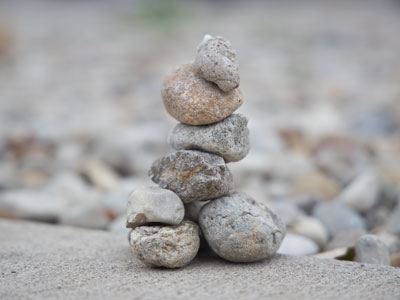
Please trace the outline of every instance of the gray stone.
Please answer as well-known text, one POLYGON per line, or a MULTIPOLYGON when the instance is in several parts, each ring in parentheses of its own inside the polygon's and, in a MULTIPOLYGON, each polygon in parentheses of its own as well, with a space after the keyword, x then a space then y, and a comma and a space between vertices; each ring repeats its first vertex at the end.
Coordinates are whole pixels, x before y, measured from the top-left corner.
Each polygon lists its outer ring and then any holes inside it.
POLYGON ((159 226, 144 226, 138 227, 131 232, 130 237, 130 242, 134 255, 142 262, 146 265, 152 267, 158 267, 177 268, 182 267, 190 263, 196 255, 200 246, 199 230, 198 226, 192 222, 188 221, 183 221, 180 225, 174 226, 167 226, 163 227, 159 226))
POLYGON ((284 300, 311 300, 332 299, 351 300, 355 299, 372 300, 380 299, 384 300, 398 299, 400 294, 400 269, 381 265, 361 264, 330 259, 321 259, 313 257, 297 257, 276 254, 273 258, 258 263, 246 264, 232 264, 212 256, 201 253, 185 268, 175 271, 149 269, 133 257, 127 242, 126 233, 108 232, 29 222, 24 222, 0 219, 0 231, 1 249, 0 262, 1 268, 0 299, 99 299, 131 299, 136 297, 145 299, 188 299, 195 300, 214 299, 216 294, 220 300, 236 299, 241 300, 271 299, 284 300))
POLYGON ((213 82, 219 86, 223 91, 227 92, 238 87, 240 82, 238 63, 237 64, 236 53, 229 41, 224 38, 219 36, 215 37, 208 35, 206 35, 198 48, 195 63, 196 68, 198 71, 200 76, 206 80, 213 82))
POLYGON ((392 212, 388 218, 386 223, 385 226, 386 229, 396 234, 400 235, 400 201, 397 205, 397 206, 393 212, 392 212))
POLYGON ((388 250, 386 246, 383 242, 378 239, 375 235, 367 234, 361 237, 357 242, 355 248, 356 260, 359 262, 374 264, 390 265, 390 255, 388 250))
POLYGON ((186 64, 177 68, 164 79, 161 93, 164 105, 168 113, 178 121, 186 124, 195 125, 203 125, 210 124, 221 121, 230 115, 242 104, 243 100, 242 93, 239 87, 229 92, 224 92, 214 84, 205 80, 198 75, 193 64, 186 64))
POLYGON ((287 233, 282 242, 278 251, 278 253, 283 254, 295 256, 301 256, 312 255, 318 252, 319 248, 317 244, 312 240, 304 236, 296 234, 287 233))
POLYGON ((392 254, 400 252, 400 237, 384 229, 377 229, 379 230, 374 230, 372 233, 376 235, 386 246, 388 249, 390 254, 392 255, 392 254))
POLYGON ((223 159, 217 155, 196 151, 182 150, 159 159, 153 163, 148 173, 150 178, 161 187, 171 190, 177 194, 184 203, 188 203, 198 200, 208 200, 226 195, 233 189, 233 181, 232 176, 223 159))
POLYGON ((313 217, 304 216, 300 218, 296 222, 291 229, 293 232, 308 238, 314 241, 322 249, 325 247, 328 240, 328 233, 323 224, 317 219, 313 217))
POLYGON ((220 122, 211 125, 195 126, 182 124, 178 124, 170 133, 168 138, 168 142, 174 149, 179 150, 185 149, 188 150, 200 150, 216 154, 223 157, 227 163, 241 160, 246 156, 250 148, 249 137, 249 131, 247 127, 248 119, 240 114, 233 114, 220 122))
POLYGON ((129 196, 127 207, 127 215, 126 228, 134 228, 149 223, 162 223, 172 225, 178 225, 183 220, 185 212, 183 204, 179 197, 174 192, 158 187, 143 187, 133 191, 129 196))
POLYGON ((374 171, 370 170, 363 173, 354 179, 342 192, 335 200, 346 204, 358 212, 363 213, 367 211, 374 206, 375 203, 377 202, 380 189, 380 184, 379 179, 377 175, 374 171))
POLYGON ((282 200, 275 200, 277 201, 272 201, 268 204, 270 209, 277 214, 287 227, 291 227, 292 226, 297 222, 300 217, 304 216, 304 214, 297 206, 294 202, 282 200))
POLYGON ((235 262, 249 262, 258 261, 274 255, 278 249, 285 234, 285 226, 278 216, 262 204, 258 203, 244 193, 234 193, 229 196, 216 199, 210 202, 201 209, 199 217, 199 224, 202 230, 204 236, 209 245, 216 254, 227 260, 235 262))
POLYGON ((331 240, 330 240, 325 248, 325 250, 331 250, 339 248, 350 248, 354 247, 359 238, 367 232, 365 230, 360 228, 356 228, 354 229, 350 229, 342 231, 339 232, 335 234, 331 240))
POLYGON ((330 236, 333 236, 337 233, 343 230, 353 229, 356 228, 365 229, 366 227, 364 220, 353 210, 349 207, 344 204, 336 202, 319 202, 315 207, 313 211, 314 216, 320 220, 327 230, 330 236))

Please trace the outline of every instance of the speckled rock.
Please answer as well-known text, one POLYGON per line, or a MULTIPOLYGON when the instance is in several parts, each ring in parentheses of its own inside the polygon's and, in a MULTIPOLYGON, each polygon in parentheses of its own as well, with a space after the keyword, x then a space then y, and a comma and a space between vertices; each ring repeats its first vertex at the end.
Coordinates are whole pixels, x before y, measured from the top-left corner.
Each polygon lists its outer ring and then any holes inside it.
POLYGON ((134 228, 141 225, 155 222, 173 225, 178 225, 183 220, 185 212, 183 204, 179 197, 172 191, 156 187, 144 187, 135 190, 129 195, 127 209, 127 215, 126 228, 134 228))
POLYGON ((208 35, 206 35, 203 39, 198 48, 195 62, 195 66, 201 77, 208 81, 213 82, 219 86, 219 88, 226 92, 230 91, 238 87, 240 82, 238 63, 237 64, 236 53, 229 41, 224 38, 219 36, 215 37, 208 35))
POLYGON ((390 265, 390 255, 388 250, 386 246, 383 242, 378 239, 375 235, 367 234, 361 237, 357 242, 355 248, 356 260, 359 262, 375 264, 390 265))
POLYGON ((246 117, 240 114, 233 114, 220 122, 214 124, 201 126, 194 126, 182 124, 178 124, 170 133, 168 138, 168 142, 174 149, 179 150, 183 149, 190 150, 202 150, 206 152, 214 153, 224 158, 226 162, 234 162, 243 159, 249 151, 250 146, 249 137, 249 131, 247 127, 248 121, 246 117))
POLYGON ((181 150, 159 159, 154 162, 149 171, 149 177, 161 187, 171 190, 177 194, 184 203, 188 203, 198 200, 207 200, 220 197, 228 194, 233 187, 233 181, 232 176, 223 159, 217 155, 198 151, 181 150))
POLYGON ((233 90, 229 92, 224 92, 214 84, 205 80, 198 75, 193 64, 184 64, 173 71, 164 79, 161 93, 164 105, 170 115, 180 122, 191 125, 204 125, 214 123, 222 120, 232 114, 243 102, 242 93, 239 88, 233 90))
POLYGON ((159 226, 144 226, 138 227, 131 232, 130 237, 130 242, 134 255, 142 262, 146 265, 152 267, 158 267, 177 268, 185 266, 194 258, 198 251, 200 242, 199 235, 199 229, 197 225, 189 221, 183 221, 180 225, 174 226, 167 226, 163 227, 159 226))
POLYGON ((266 207, 243 193, 234 193, 230 195, 213 200, 203 207, 199 216, 199 224, 202 230, 204 236, 209 245, 217 255, 227 260, 235 262, 250 262, 262 260, 275 254, 279 247, 286 231, 285 226, 278 216, 266 207))

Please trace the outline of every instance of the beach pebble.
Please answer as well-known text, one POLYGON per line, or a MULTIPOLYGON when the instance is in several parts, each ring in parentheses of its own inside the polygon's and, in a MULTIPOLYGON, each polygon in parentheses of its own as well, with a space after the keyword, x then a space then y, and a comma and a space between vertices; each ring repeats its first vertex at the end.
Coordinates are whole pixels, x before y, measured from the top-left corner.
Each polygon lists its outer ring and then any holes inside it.
POLYGON ((201 77, 218 85, 219 88, 226 92, 230 91, 238 87, 240 82, 238 63, 237 64, 236 53, 230 42, 221 36, 213 37, 209 35, 206 35, 198 48, 195 63, 196 69, 201 77))
POLYGON ((174 192, 158 187, 145 187, 134 190, 129 196, 127 207, 127 215, 126 228, 134 228, 138 226, 150 223, 161 223, 173 225, 178 225, 183 220, 185 212, 183 204, 179 197, 174 192))
POLYGON ((205 125, 221 121, 233 113, 243 102, 242 93, 239 88, 233 90, 229 92, 224 92, 214 84, 205 80, 198 75, 193 64, 184 64, 173 71, 164 79, 161 93, 164 105, 170 115, 180 122, 191 125, 205 125))
POLYGON ((324 225, 328 232, 330 236, 334 236, 337 233, 343 230, 353 229, 355 228, 364 229, 366 228, 365 221, 353 210, 349 207, 344 204, 336 202, 332 202, 328 203, 324 202, 319 202, 315 207, 313 211, 313 215, 324 225))
POLYGON ((207 152, 214 153, 224 158, 226 162, 234 162, 243 159, 249 151, 250 146, 249 139, 249 131, 247 127, 248 119, 240 114, 233 114, 220 122, 214 124, 201 126, 194 126, 182 124, 178 124, 170 133, 168 138, 168 142, 174 149, 179 150, 185 149, 188 150, 201 150, 207 152))
POLYGON ((317 253, 319 249, 318 245, 311 239, 301 235, 291 233, 287 233, 278 251, 279 254, 283 254, 295 256, 302 256, 311 255, 317 253))
POLYGON ((204 236, 209 245, 217 255, 227 260, 234 262, 250 262, 262 260, 275 254, 279 247, 286 231, 285 226, 278 216, 266 207, 243 193, 234 193, 228 196, 219 198, 211 201, 201 209, 199 217, 199 224, 202 230, 204 236))
POLYGON ((367 234, 361 237, 357 242, 355 247, 356 261, 364 263, 377 264, 386 265, 390 265, 390 257, 389 252, 386 246, 383 242, 378 239, 375 235, 367 234))
POLYGON ((188 203, 198 200, 208 200, 226 195, 233 189, 233 181, 232 176, 222 157, 212 154, 198 151, 182 150, 159 159, 153 163, 149 172, 149 177, 162 188, 168 189, 176 193, 184 203, 188 203))
POLYGON ((323 224, 317 219, 313 217, 303 216, 294 224, 291 230, 295 233, 308 238, 314 241, 322 249, 324 248, 328 240, 328 233, 323 224))
POLYGON ((325 250, 331 250, 339 248, 350 248, 354 247, 359 238, 363 235, 366 234, 366 230, 359 228, 355 228, 353 229, 349 229, 341 231, 335 234, 331 240, 330 240, 325 248, 325 250))
POLYGON ((358 212, 362 213, 367 211, 374 206, 375 203, 377 202, 380 189, 379 179, 376 173, 372 171, 368 171, 363 173, 354 179, 342 192, 335 200, 346 204, 358 212))
POLYGON ((134 255, 142 262, 146 265, 152 267, 158 267, 177 268, 182 267, 190 263, 197 253, 200 245, 199 232, 198 226, 192 222, 188 221, 183 221, 180 225, 174 226, 140 226, 133 230, 130 235, 130 242, 134 255))

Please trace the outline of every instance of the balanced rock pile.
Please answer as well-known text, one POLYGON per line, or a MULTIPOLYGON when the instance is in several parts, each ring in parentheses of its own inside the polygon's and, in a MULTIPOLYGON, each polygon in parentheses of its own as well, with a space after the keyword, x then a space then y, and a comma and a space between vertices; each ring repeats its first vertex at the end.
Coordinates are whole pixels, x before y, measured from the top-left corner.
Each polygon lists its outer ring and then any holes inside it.
POLYGON ((195 257, 199 249, 201 235, 212 250, 220 257, 233 262, 251 262, 261 260, 274 255, 278 249, 285 234, 285 227, 278 216, 264 206, 243 193, 234 192, 232 176, 226 164, 244 159, 249 150, 249 134, 246 117, 239 114, 232 114, 243 102, 242 94, 239 88, 239 78, 236 54, 229 41, 223 38, 206 35, 198 48, 197 55, 194 63, 185 64, 177 68, 165 78, 162 89, 162 96, 165 107, 169 114, 180 122, 171 132, 168 139, 169 144, 178 151, 154 161, 148 175, 160 187, 148 187, 133 191, 128 199, 127 227, 133 229, 130 234, 130 242, 134 255, 146 265, 153 267, 160 266, 174 268, 185 266, 195 257))

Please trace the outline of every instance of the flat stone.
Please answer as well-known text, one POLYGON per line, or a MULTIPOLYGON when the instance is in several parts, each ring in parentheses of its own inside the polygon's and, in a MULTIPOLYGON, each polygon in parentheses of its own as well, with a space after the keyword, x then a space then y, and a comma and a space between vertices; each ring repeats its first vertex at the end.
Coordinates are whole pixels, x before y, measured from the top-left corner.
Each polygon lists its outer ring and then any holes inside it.
POLYGON ((180 225, 174 226, 144 226, 138 227, 131 232, 130 237, 130 242, 134 255, 142 262, 146 265, 152 267, 158 267, 177 268, 182 267, 190 263, 196 255, 200 246, 199 229, 197 225, 190 221, 183 221, 180 225))
POLYGON ((177 194, 184 203, 188 203, 199 200, 208 200, 226 195, 233 189, 233 181, 232 176, 222 157, 212 154, 198 151, 182 150, 159 159, 153 163, 149 172, 149 177, 162 188, 171 190, 177 194))
POLYGON ((386 246, 376 235, 366 234, 361 237, 357 242, 355 247, 356 259, 359 262, 374 264, 390 265, 390 256, 389 251, 386 246))
POLYGON ((233 193, 231 195, 213 200, 203 207, 199 216, 199 225, 208 244, 217 255, 227 260, 235 262, 251 262, 258 261, 273 256, 278 249, 285 234, 285 226, 278 216, 266 207, 243 193, 233 193))
POLYGON ((337 202, 332 202, 328 203, 324 202, 319 202, 316 206, 313 211, 313 215, 320 220, 327 230, 330 236, 333 236, 337 233, 344 230, 359 228, 360 229, 366 229, 365 221, 353 210, 349 207, 344 204, 337 202))
POLYGON ((220 122, 211 125, 195 126, 182 124, 178 124, 170 133, 168 138, 168 142, 174 149, 179 150, 185 149, 188 150, 200 150, 216 154, 223 157, 226 162, 233 162, 241 160, 246 156, 250 148, 249 135, 249 131, 247 127, 248 119, 240 114, 233 114, 220 122))
POLYGON ((24 222, 0 219, 0 231, 1 249, 0 262, 1 268, 0 299, 67 299, 72 297, 78 299, 127 299, 133 296, 145 299, 185 299, 200 300, 218 298, 224 300, 238 299, 321 300, 321 295, 326 299, 341 299, 346 300, 361 299, 370 300, 381 299, 385 300, 400 298, 400 268, 309 257, 297 257, 276 254, 273 258, 256 263, 242 264, 235 264, 201 253, 186 267, 177 271, 154 269, 146 267, 132 255, 125 233, 108 232, 28 222, 24 222))
POLYGON ((158 187, 143 187, 133 191, 129 196, 127 207, 127 215, 126 228, 134 228, 149 223, 160 223, 172 225, 178 225, 183 220, 185 212, 183 204, 179 197, 174 192, 158 187))
POLYGON ((291 231, 300 235, 308 238, 314 241, 322 250, 326 246, 328 239, 328 233, 323 224, 317 219, 313 217, 303 216, 295 223, 291 229, 291 231))
POLYGON ((238 63, 237 64, 236 53, 230 42, 221 36, 213 37, 209 35, 206 35, 198 48, 195 62, 195 66, 200 76, 206 80, 213 82, 219 86, 219 88, 226 92, 230 91, 238 87, 240 82, 238 63))
POLYGON ((173 71, 164 79, 161 92, 164 105, 170 115, 180 122, 191 125, 205 125, 221 121, 233 113, 243 102, 242 93, 239 88, 233 90, 229 92, 224 92, 216 85, 201 78, 197 73, 193 64, 184 64, 173 71))
POLYGON ((319 248, 317 244, 312 240, 304 236, 296 234, 287 233, 284 238, 277 253, 290 255, 295 256, 301 256, 312 255, 318 252, 319 248))

